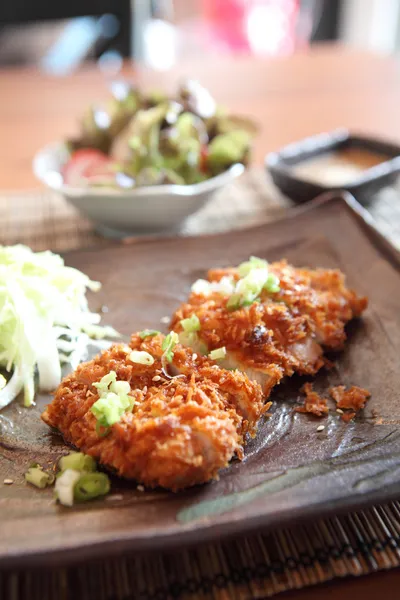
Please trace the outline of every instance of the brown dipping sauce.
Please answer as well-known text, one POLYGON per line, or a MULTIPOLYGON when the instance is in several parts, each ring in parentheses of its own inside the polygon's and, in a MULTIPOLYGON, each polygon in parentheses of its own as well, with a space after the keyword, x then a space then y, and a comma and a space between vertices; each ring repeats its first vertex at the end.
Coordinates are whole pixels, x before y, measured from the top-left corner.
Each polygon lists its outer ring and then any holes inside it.
POLYGON ((310 158, 292 166, 293 174, 300 179, 324 186, 337 187, 344 186, 352 183, 363 175, 365 171, 386 161, 391 158, 389 156, 364 149, 355 147, 349 147, 310 158))

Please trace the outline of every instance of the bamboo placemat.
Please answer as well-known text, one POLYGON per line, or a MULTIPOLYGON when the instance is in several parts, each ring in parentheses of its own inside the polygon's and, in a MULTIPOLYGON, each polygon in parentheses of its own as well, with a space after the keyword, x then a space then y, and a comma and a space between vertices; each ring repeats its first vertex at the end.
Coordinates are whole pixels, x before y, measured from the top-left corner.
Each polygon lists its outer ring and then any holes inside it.
MULTIPOLYGON (((68 568, 22 571, 17 570, 0 572, 0 599, 11 600, 158 600, 178 598, 184 600, 243 600, 269 597, 282 592, 329 581, 336 578, 363 575, 400 566, 400 501, 354 513, 322 519, 263 535, 255 535, 232 541, 211 544, 192 549, 147 556, 124 556, 68 568)), ((49 248, 59 251, 108 242, 96 235, 89 223, 83 219, 56 194, 38 191, 30 193, 0 193, 0 244, 26 243, 36 250, 49 248)), ((253 171, 223 191, 206 207, 188 220, 182 228, 181 235, 189 235, 245 227, 271 219, 284 213, 290 202, 279 195, 261 172, 253 171)), ((383 191, 370 210, 378 227, 394 244, 400 247, 400 194, 393 188, 383 191)))

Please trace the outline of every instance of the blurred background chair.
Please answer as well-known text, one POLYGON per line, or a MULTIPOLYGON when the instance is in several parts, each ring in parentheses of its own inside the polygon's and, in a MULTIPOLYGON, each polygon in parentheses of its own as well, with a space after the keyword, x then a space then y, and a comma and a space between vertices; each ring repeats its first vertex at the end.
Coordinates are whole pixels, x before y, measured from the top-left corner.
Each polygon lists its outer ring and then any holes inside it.
POLYGON ((12 2, 0 2, 0 63, 5 64, 23 64, 35 62, 41 63, 43 67, 60 73, 70 70, 76 65, 89 58, 97 59, 109 52, 122 57, 130 57, 132 53, 132 31, 134 16, 133 6, 130 0, 68 0, 68 2, 49 0, 36 0, 29 2, 25 0, 12 0, 12 2))

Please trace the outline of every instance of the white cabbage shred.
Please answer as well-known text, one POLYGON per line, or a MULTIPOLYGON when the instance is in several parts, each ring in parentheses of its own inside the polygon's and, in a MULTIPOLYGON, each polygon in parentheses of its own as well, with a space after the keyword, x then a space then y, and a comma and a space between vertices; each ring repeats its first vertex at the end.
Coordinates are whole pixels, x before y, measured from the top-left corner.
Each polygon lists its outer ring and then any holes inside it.
POLYGON ((34 404, 35 380, 35 373, 38 372, 38 383, 40 391, 52 391, 59 385, 61 378, 61 369, 60 362, 68 362, 75 368, 86 351, 90 338, 101 339, 105 337, 114 337, 119 334, 112 328, 99 326, 100 315, 89 310, 86 295, 87 288, 96 292, 100 287, 100 283, 91 280, 79 270, 64 265, 64 261, 60 256, 49 251, 33 253, 27 246, 17 245, 15 246, 0 246, 0 366, 7 372, 12 374, 5 385, 0 386, 0 409, 6 406, 23 390, 25 407, 34 404))

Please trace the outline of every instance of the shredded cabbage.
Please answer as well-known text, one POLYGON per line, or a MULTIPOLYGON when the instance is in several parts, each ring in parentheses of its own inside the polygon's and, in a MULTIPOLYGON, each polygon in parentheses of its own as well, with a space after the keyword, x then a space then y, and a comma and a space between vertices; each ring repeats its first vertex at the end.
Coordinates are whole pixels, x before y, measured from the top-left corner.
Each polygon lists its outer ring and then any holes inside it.
POLYGON ((100 283, 92 281, 80 271, 64 265, 64 261, 60 256, 49 251, 34 253, 27 246, 18 245, 14 246, 0 246, 0 367, 13 374, 0 391, 0 409, 7 405, 23 390, 25 407, 34 404, 35 385, 34 379, 37 368, 39 389, 43 391, 52 391, 59 385, 61 378, 61 369, 60 362, 70 362, 73 368, 82 360, 90 337, 97 339, 104 337, 113 337, 119 335, 112 327, 99 327, 100 315, 90 312, 86 297, 87 288, 96 292, 100 287, 100 283))

